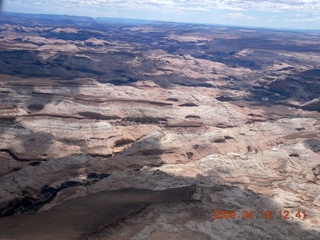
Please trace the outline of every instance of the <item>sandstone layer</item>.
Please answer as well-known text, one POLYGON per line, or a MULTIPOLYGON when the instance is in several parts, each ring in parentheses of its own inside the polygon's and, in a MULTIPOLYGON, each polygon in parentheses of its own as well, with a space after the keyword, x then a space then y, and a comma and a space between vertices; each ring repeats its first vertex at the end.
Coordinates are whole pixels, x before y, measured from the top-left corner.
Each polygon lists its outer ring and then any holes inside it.
POLYGON ((99 25, 91 19, 80 19, 76 26, 43 23, 40 19, 37 26, 11 18, 1 25, 0 80, 0 239, 49 239, 243 239, 320 239, 320 155, 319 74, 320 61, 318 57, 320 43, 315 34, 304 35, 276 32, 253 30, 255 35, 240 29, 187 25, 162 25, 132 26, 112 24, 99 25), (237 219, 213 219, 213 210, 236 210, 237 219), (268 209, 273 213, 269 220, 262 216, 268 209), (119 28, 126 31, 119 33, 119 28))

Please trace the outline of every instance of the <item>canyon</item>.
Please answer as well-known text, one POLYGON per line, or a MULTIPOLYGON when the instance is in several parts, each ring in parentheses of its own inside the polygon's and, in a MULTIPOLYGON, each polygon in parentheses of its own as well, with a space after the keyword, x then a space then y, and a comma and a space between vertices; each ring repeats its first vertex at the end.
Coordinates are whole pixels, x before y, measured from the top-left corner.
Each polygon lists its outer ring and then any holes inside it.
POLYGON ((0 33, 0 239, 8 240, 19 239, 109 239, 319 239, 320 233, 320 80, 320 32, 301 32, 159 22, 124 23, 92 18, 48 15, 6 14, 1 15, 0 33), (214 218, 214 211, 236 211, 237 219, 214 218), (268 210, 272 211, 272 218, 267 219, 260 214, 268 210), (287 210, 288 218, 280 215, 287 210), (244 212, 255 213, 247 216, 244 212))

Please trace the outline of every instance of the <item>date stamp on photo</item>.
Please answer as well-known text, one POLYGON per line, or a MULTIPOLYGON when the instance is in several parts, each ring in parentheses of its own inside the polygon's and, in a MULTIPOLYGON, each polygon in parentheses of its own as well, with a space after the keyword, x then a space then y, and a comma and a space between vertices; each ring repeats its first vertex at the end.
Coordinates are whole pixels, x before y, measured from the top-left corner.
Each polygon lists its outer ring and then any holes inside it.
POLYGON ((213 220, 224 219, 232 219, 230 220, 239 219, 247 220, 250 219, 264 219, 268 220, 275 219, 290 220, 296 219, 305 220, 307 216, 307 214, 305 210, 299 210, 295 211, 287 210, 282 210, 274 212, 270 210, 263 210, 259 211, 245 210, 238 212, 235 210, 213 210, 212 213, 212 218, 213 220))

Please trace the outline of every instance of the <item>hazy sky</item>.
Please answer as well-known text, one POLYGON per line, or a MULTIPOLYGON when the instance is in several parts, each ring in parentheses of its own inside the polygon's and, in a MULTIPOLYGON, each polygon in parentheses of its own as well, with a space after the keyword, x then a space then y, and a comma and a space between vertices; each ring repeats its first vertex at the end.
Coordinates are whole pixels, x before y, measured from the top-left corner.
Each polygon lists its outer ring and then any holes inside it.
POLYGON ((208 23, 228 25, 235 25, 265 27, 276 28, 310 29, 316 29, 320 30, 320 0, 91 0, 56 0, 52 1, 48 0, 43 1, 39 0, 4 0, 3 10, 12 12, 41 13, 76 15, 96 17, 129 18, 155 20, 202 23, 208 23))

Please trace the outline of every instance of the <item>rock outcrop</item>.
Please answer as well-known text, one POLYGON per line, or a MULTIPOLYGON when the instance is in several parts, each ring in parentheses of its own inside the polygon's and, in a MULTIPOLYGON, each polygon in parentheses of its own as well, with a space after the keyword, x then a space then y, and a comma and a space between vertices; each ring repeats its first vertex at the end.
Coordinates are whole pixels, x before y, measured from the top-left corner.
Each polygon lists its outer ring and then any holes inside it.
POLYGON ((320 124, 318 92, 317 88, 319 59, 316 54, 320 42, 316 40, 305 46, 306 37, 292 33, 273 32, 272 38, 264 31, 243 32, 206 26, 189 26, 187 31, 183 25, 127 26, 95 24, 92 19, 80 19, 80 25, 40 23, 36 28, 23 21, 24 30, 10 18, 0 28, 0 137, 0 239, 91 239, 308 239, 320 239, 320 124), (258 32, 261 39, 269 39, 262 44, 252 38, 258 32), (277 44, 284 39, 287 45, 277 44), (292 41, 286 34, 296 37, 292 41))

